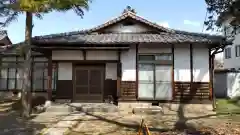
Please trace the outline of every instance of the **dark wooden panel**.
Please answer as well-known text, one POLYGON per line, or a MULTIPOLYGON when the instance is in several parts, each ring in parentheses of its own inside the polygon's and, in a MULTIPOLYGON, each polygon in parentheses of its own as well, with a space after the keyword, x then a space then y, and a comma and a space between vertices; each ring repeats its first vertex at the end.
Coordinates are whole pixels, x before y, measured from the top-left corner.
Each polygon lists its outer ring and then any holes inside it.
POLYGON ((207 82, 192 82, 192 84, 189 82, 175 82, 175 86, 174 97, 173 101, 185 102, 193 100, 209 100, 210 98, 209 83, 207 82))
POLYGON ((121 97, 120 95, 121 100, 125 100, 123 99, 130 100, 136 100, 136 95, 137 97, 136 90, 137 92, 136 88, 137 90, 136 85, 136 81, 121 81, 121 97))
POLYGON ((72 99, 73 91, 73 81, 71 80, 57 80, 56 93, 56 99, 72 99))
POLYGON ((104 93, 103 91, 104 95, 104 99, 107 103, 109 100, 114 100, 114 103, 117 99, 117 80, 114 80, 108 79, 104 81, 104 93))

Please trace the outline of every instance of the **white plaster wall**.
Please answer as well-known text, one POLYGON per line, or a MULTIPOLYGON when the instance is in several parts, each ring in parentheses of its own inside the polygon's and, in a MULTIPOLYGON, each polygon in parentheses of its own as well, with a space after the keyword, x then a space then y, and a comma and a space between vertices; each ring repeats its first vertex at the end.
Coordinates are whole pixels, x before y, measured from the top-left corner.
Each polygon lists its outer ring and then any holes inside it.
POLYGON ((233 40, 233 45, 230 46, 226 46, 232 49, 231 50, 231 58, 227 59, 225 59, 225 54, 224 57, 224 68, 238 68, 236 69, 240 68, 240 57, 236 57, 235 51, 235 47, 236 45, 240 45, 240 34, 237 34, 235 37, 234 42, 233 40))
POLYGON ((72 63, 67 63, 62 62, 58 63, 58 80, 72 80, 72 63))
POLYGON ((118 60, 118 56, 117 51, 87 51, 86 54, 86 60, 118 60))
POLYGON ((140 24, 136 24, 131 26, 124 26, 120 23, 119 23, 115 25, 105 30, 105 31, 112 32, 120 32, 127 33, 134 32, 132 33, 141 32, 145 32, 149 30, 149 29, 140 24))
POLYGON ((170 53, 172 52, 171 47, 172 46, 166 45, 168 46, 159 44, 153 45, 145 44, 141 44, 139 47, 138 51, 141 55, 142 52, 142 54, 146 53, 144 54, 149 54, 153 53, 151 54, 162 53, 170 53))
POLYGON ((105 79, 117 80, 117 63, 106 63, 106 72, 105 70, 106 75, 105 79))
POLYGON ((181 47, 175 46, 174 51, 174 80, 176 81, 189 82, 191 77, 190 68, 190 45, 182 45, 181 47))
POLYGON ((128 51, 123 51, 121 54, 122 72, 122 81, 136 81, 136 46, 134 45, 132 45, 128 51))
POLYGON ((204 46, 194 46, 193 44, 193 81, 196 82, 209 82, 209 52, 208 48, 207 48, 204 46))
POLYGON ((83 55, 82 51, 74 51, 62 50, 60 51, 52 51, 52 60, 81 60, 85 59, 83 57, 83 55))

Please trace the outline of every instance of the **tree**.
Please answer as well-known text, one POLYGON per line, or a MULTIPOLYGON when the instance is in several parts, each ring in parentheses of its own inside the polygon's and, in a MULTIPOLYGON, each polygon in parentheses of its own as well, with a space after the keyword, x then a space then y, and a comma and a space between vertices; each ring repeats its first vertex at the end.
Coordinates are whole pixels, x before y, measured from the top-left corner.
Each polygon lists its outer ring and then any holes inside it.
POLYGON ((25 27, 25 41, 24 50, 23 48, 25 58, 24 67, 23 79, 24 79, 23 83, 23 87, 21 95, 21 100, 23 109, 22 114, 23 117, 30 117, 32 105, 31 107, 31 79, 30 81, 31 75, 32 51, 31 47, 31 43, 33 24, 33 15, 37 16, 38 18, 42 18, 42 13, 48 13, 53 11, 64 12, 70 10, 74 10, 79 17, 83 17, 84 13, 84 9, 88 9, 89 8, 88 4, 92 1, 90 0, 1 0, 0 3, 0 17, 5 17, 6 19, 5 21, 0 24, 4 27, 5 27, 9 24, 14 20, 16 20, 19 14, 23 14, 23 12, 26 16, 25 27))
MULTIPOLYGON (((225 18, 228 14, 229 15, 235 18, 234 20, 238 22, 238 20, 240 20, 239 12, 240 6, 240 0, 205 0, 205 1, 207 5, 207 14, 208 14, 206 19, 204 23, 207 27, 206 30, 220 30, 221 25, 222 21, 221 20, 225 18)), ((236 23, 232 25, 239 25, 239 23, 236 23)))

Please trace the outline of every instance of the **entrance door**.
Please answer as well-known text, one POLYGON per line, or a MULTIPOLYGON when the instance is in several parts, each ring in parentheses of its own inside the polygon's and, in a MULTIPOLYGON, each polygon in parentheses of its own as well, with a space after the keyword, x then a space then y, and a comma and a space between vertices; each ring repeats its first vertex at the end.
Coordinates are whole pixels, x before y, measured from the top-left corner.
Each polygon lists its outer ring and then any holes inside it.
POLYGON ((103 89, 104 71, 104 67, 102 66, 79 66, 75 68, 75 86, 74 99, 75 101, 86 102, 103 102, 103 89))

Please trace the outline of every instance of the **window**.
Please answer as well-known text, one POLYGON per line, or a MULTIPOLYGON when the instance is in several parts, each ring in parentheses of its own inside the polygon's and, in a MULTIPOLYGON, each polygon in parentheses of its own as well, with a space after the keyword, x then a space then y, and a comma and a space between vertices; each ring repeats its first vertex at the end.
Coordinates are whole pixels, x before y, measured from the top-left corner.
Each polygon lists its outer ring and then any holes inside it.
POLYGON ((139 55, 138 68, 138 73, 139 79, 138 84, 138 94, 139 98, 143 99, 162 100, 167 100, 171 99, 172 95, 172 54, 159 54, 155 55, 139 55))
POLYGON ((235 48, 236 57, 239 57, 240 55, 240 45, 236 45, 235 48))
POLYGON ((227 47, 229 48, 225 48, 225 59, 227 59, 231 58, 231 47, 227 47))
MULTIPOLYGON (((33 71, 33 91, 47 91, 48 87, 48 65, 47 61, 42 60, 42 59, 39 58, 35 60, 36 62, 35 61, 33 68, 34 66, 33 71)), ((57 70, 56 63, 53 63, 52 72, 52 90, 55 91, 56 89, 57 73, 58 71, 57 70)))
POLYGON ((22 64, 21 58, 20 57, 12 56, 10 57, 4 57, 2 58, 1 69, 0 86, 0 90, 14 90, 19 89, 17 88, 21 86, 19 84, 21 80, 20 78, 18 81, 19 76, 18 73, 20 72, 20 68, 19 68, 22 64))
MULTIPOLYGON (((19 57, 8 57, 6 56, 2 58, 2 60, 0 72, 0 90, 18 90, 22 89, 23 79, 23 58, 19 57)), ((48 86, 48 78, 47 63, 47 59, 43 57, 36 57, 38 58, 33 58, 33 63, 32 86, 34 91, 46 91, 48 86)), ((55 90, 56 90, 57 73, 57 70, 56 63, 53 63, 52 84, 52 89, 55 90)))

